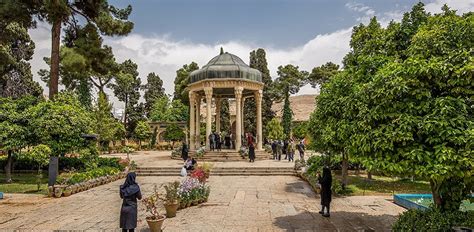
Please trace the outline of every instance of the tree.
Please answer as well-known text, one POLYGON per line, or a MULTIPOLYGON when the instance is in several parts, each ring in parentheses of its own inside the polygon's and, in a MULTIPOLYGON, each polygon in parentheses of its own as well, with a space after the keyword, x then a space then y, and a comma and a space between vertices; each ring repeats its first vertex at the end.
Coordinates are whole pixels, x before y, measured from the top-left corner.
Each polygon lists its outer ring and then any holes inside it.
POLYGON ((272 140, 280 140, 284 138, 285 136, 283 132, 283 128, 280 123, 276 118, 274 118, 266 125, 267 137, 272 140))
POLYGON ((34 81, 31 72, 31 67, 28 61, 31 60, 34 50, 35 45, 28 34, 27 30, 28 22, 14 21, 8 18, 6 14, 3 10, 7 11, 11 10, 8 5, 12 3, 8 2, 2 5, 2 9, 1 16, 5 16, 0 23, 0 31, 3 33, 0 36, 0 97, 7 97, 18 98, 25 95, 31 94, 35 96, 41 96, 42 90, 38 83, 34 81))
POLYGON ((150 131, 149 124, 145 121, 139 121, 136 126, 134 132, 134 136, 138 141, 139 145, 139 149, 141 149, 141 142, 146 139, 150 137, 150 131))
POLYGON ((184 139, 185 138, 185 134, 183 130, 175 123, 170 123, 166 128, 165 132, 164 133, 164 139, 167 141, 172 141, 172 149, 174 149, 174 145, 176 141, 180 141, 184 139))
POLYGON ((274 83, 274 87, 275 94, 278 92, 277 99, 284 99, 284 105, 282 115, 282 125, 284 129, 285 136, 288 138, 291 134, 292 120, 292 112, 289 99, 290 94, 296 94, 303 85, 306 78, 308 74, 306 71, 300 71, 298 66, 289 65, 283 66, 279 66, 277 72, 279 76, 274 83))
POLYGON ((144 95, 145 101, 145 105, 147 116, 150 117, 150 113, 155 102, 160 98, 164 96, 166 96, 165 90, 163 87, 163 82, 159 76, 153 72, 148 74, 147 79, 147 84, 146 84, 141 88, 145 91, 144 95))
POLYGON ((176 77, 174 82, 175 88, 174 86, 173 100, 180 100, 184 105, 189 106, 189 98, 188 93, 185 89, 187 86, 189 82, 189 75, 191 72, 199 69, 199 67, 196 62, 191 62, 188 66, 188 64, 183 65, 183 67, 176 71, 176 77))
POLYGON ((152 121, 163 122, 167 121, 168 119, 168 114, 167 114, 169 106, 169 98, 166 96, 162 96, 155 101, 152 107, 152 109, 150 113, 150 118, 152 121))
POLYGON ((14 100, 9 98, 0 98, 0 150, 7 152, 7 162, 5 168, 6 178, 6 182, 9 183, 12 181, 11 176, 13 161, 13 152, 18 151, 32 143, 34 140, 31 136, 30 131, 31 127, 28 121, 30 117, 25 111, 36 103, 38 98, 28 97, 25 97, 14 100))
POLYGON ((109 142, 114 140, 115 138, 117 127, 116 129, 117 124, 115 119, 112 115, 112 105, 108 101, 107 97, 105 93, 99 92, 99 98, 95 107, 94 107, 92 115, 94 120, 93 119, 94 129, 94 133, 98 135, 98 141, 100 145, 104 148, 108 148, 109 142))
MULTIPOLYGON (((133 126, 137 123, 136 118, 128 123, 128 114, 132 111, 136 112, 144 109, 136 108, 140 97, 139 89, 140 90, 141 81, 138 77, 137 65, 130 60, 127 60, 120 64, 120 72, 115 79, 115 83, 110 84, 110 86, 113 90, 115 96, 121 101, 125 103, 124 119, 123 123, 130 134, 134 128, 133 126)), ((138 116, 140 120, 143 116, 140 111, 138 116)))
POLYGON ((36 143, 46 145, 51 149, 52 155, 49 168, 49 186, 55 184, 58 168, 57 164, 58 157, 81 147, 85 146, 85 141, 82 135, 92 133, 91 116, 81 105, 76 96, 69 93, 60 93, 52 100, 42 102, 30 108, 28 113, 31 126, 30 133, 34 133, 36 143))
MULTIPOLYGON (((266 58, 266 51, 262 48, 260 48, 255 51, 255 50, 250 53, 250 61, 249 63, 251 68, 254 68, 260 71, 262 75, 262 81, 264 84, 262 102, 262 125, 264 125, 263 134, 267 134, 265 125, 275 116, 275 112, 272 111, 272 105, 275 97, 273 91, 271 90, 272 86, 272 79, 270 75, 266 58)), ((244 108, 244 112, 246 123, 247 121, 246 125, 254 125, 256 118, 255 113, 256 109, 255 102, 246 101, 244 108), (248 103, 249 107, 246 107, 248 103)), ((253 131, 255 129, 249 128, 249 131, 253 131)))
POLYGON ((401 23, 392 22, 383 29, 374 17, 368 25, 360 25, 354 28, 351 41, 351 51, 344 59, 344 70, 329 81, 323 88, 318 100, 318 107, 313 116, 319 126, 326 124, 322 129, 311 127, 314 141, 319 138, 328 144, 321 143, 321 149, 330 151, 336 147, 351 155, 358 156, 368 170, 377 170, 395 175, 412 176, 429 180, 433 195, 435 206, 443 210, 458 210, 461 200, 468 198, 472 190, 474 157, 472 153, 473 104, 472 60, 470 53, 474 41, 471 35, 474 31, 473 14, 457 15, 445 5, 442 13, 431 16, 425 12, 422 2, 413 7, 411 12, 405 14, 401 23), (331 144, 328 140, 337 141, 331 144))
POLYGON ((222 99, 221 102, 221 107, 220 111, 221 119, 220 117, 221 123, 221 131, 226 132, 228 136, 229 135, 231 130, 230 125, 230 119, 229 104, 229 100, 227 99, 222 99))
POLYGON ((65 24, 71 27, 79 27, 81 22, 92 24, 102 33, 109 36, 118 35, 124 35, 129 33, 133 27, 133 23, 128 21, 128 17, 131 12, 131 5, 124 9, 120 9, 108 4, 107 0, 83 1, 62 1, 58 0, 24 1, 18 1, 8 0, 9 4, 14 5, 16 8, 23 9, 22 13, 13 16, 31 22, 30 26, 34 25, 34 18, 41 20, 45 20, 52 25, 52 40, 50 82, 50 92, 49 96, 51 100, 58 91, 59 75, 61 26, 65 24), (82 17, 82 20, 77 20, 76 17, 82 17))
POLYGON ((335 75, 339 72, 339 65, 335 64, 331 62, 327 62, 327 63, 322 65, 318 67, 313 68, 311 73, 308 76, 308 81, 314 89, 317 85, 321 86, 327 82, 335 75))
POLYGON ((295 123, 295 126, 293 128, 293 133, 294 137, 300 139, 304 139, 308 134, 308 122, 306 121, 301 122, 295 123))
POLYGON ((30 152, 25 153, 26 156, 34 163, 38 165, 37 185, 37 189, 39 192, 41 184, 42 174, 41 168, 49 164, 50 154, 51 156, 51 150, 48 146, 41 144, 38 145, 33 147, 30 152))

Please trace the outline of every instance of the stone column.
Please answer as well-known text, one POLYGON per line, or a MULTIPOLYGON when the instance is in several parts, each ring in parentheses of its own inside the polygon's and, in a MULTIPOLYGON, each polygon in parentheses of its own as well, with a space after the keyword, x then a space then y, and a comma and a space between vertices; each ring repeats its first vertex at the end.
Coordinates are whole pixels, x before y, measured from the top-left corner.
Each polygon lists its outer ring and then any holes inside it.
POLYGON ((241 133, 245 135, 245 122, 244 111, 245 99, 246 98, 242 97, 241 104, 241 112, 240 110, 241 114, 241 133))
POLYGON ((196 118, 195 129, 195 139, 196 149, 199 148, 200 148, 200 124, 201 120, 200 116, 201 100, 201 96, 196 94, 195 98, 196 104, 196 110, 195 108, 196 113, 195 120, 196 118))
POLYGON ((220 113, 221 109, 221 98, 215 98, 216 104, 216 115, 215 119, 216 127, 216 132, 221 132, 221 111, 220 113))
POLYGON ((206 150, 210 150, 210 144, 209 135, 211 134, 212 130, 212 114, 211 110, 212 104, 212 87, 206 87, 205 89, 204 87, 206 102, 206 136, 206 150))
POLYGON ((194 92, 190 91, 189 94, 190 110, 189 131, 190 137, 189 135, 190 140, 189 145, 189 150, 195 150, 195 120, 195 96, 194 92))
POLYGON ((257 140, 257 150, 262 150, 263 139, 262 130, 262 90, 259 90, 255 92, 256 110, 256 126, 257 136, 256 134, 257 140))
POLYGON ((242 133, 242 115, 241 110, 242 110, 241 106, 242 98, 243 87, 235 87, 234 92, 235 90, 236 108, 236 131, 235 140, 236 138, 235 147, 238 152, 240 148, 242 143, 241 137, 242 133))

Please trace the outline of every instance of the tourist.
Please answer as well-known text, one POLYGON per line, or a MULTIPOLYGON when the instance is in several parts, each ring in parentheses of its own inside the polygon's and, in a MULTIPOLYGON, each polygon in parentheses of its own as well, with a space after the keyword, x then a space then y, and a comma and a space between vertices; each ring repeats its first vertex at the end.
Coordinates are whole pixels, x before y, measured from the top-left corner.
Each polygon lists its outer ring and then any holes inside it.
POLYGON ((281 140, 278 140, 276 145, 278 160, 281 161, 282 152, 283 148, 283 144, 281 140))
POLYGON ((195 169, 194 168, 197 162, 194 158, 188 157, 188 158, 185 163, 184 166, 186 169, 186 170, 190 171, 195 169))
POLYGON ((211 134, 209 136, 210 150, 212 151, 214 150, 215 138, 215 134, 211 132, 211 134))
POLYGON ((286 138, 283 142, 283 147, 282 151, 285 156, 284 160, 285 158, 285 160, 288 159, 288 153, 287 155, 288 145, 288 141, 286 138))
POLYGON ((226 135, 225 138, 225 144, 224 144, 226 149, 231 149, 231 137, 228 135, 226 135))
POLYGON ((214 145, 215 149, 219 151, 221 150, 221 137, 220 132, 215 132, 215 138, 214 143, 215 141, 214 145))
POLYGON ((252 133, 247 133, 247 143, 249 150, 249 162, 254 162, 255 160, 255 139, 252 133))
POLYGON ((275 160, 277 159, 277 142, 275 139, 273 142, 272 140, 271 147, 274 161, 275 160))
POLYGON ((137 199, 141 199, 142 197, 139 185, 135 182, 136 176, 135 172, 128 173, 124 184, 120 186, 120 196, 123 200, 120 215, 120 227, 123 232, 129 231, 133 232, 137 225, 137 199))
POLYGON ((325 217, 329 217, 330 215, 330 206, 332 190, 331 191, 332 180, 332 176, 329 167, 325 166, 323 169, 323 173, 322 177, 318 172, 318 179, 319 183, 321 186, 321 205, 322 207, 320 212, 319 213, 323 215, 325 217), (324 212, 325 209, 327 209, 327 212, 324 212))
POLYGON ((299 151, 300 159, 303 160, 304 160, 304 154, 305 148, 304 144, 304 140, 305 139, 301 140, 297 147, 298 151, 299 151))
POLYGON ((294 161, 294 155, 296 148, 293 140, 292 138, 287 146, 288 146, 287 157, 288 155, 288 161, 290 162, 294 161))
POLYGON ((182 158, 185 162, 188 158, 188 149, 187 145, 185 141, 183 141, 182 144, 182 148, 181 152, 182 154, 182 158))

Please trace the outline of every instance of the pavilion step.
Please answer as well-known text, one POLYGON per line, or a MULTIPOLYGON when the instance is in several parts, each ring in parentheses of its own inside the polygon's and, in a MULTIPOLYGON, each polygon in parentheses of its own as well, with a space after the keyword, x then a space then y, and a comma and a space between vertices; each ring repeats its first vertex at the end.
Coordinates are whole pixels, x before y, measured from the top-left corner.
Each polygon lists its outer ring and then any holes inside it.
MULTIPOLYGON (((283 175, 287 176, 290 175, 295 175, 296 173, 293 168, 289 167, 227 167, 220 167, 212 169, 210 174, 214 176, 269 176, 276 175, 274 176, 283 175)), ((180 173, 181 167, 138 167, 136 173, 140 176, 178 176, 180 173)))

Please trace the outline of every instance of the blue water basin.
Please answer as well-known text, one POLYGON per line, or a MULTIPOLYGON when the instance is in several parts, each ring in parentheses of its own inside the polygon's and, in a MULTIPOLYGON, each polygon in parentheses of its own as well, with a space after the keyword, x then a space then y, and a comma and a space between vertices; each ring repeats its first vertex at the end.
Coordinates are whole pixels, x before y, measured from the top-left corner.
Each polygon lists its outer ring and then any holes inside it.
MULTIPOLYGON (((416 209, 425 210, 429 208, 433 203, 433 199, 432 194, 395 194, 394 197, 394 202, 399 205, 405 208, 410 209, 416 209)), ((467 200, 466 200, 464 201, 463 201, 460 207, 461 212, 462 211, 474 211, 474 204, 467 200)))

